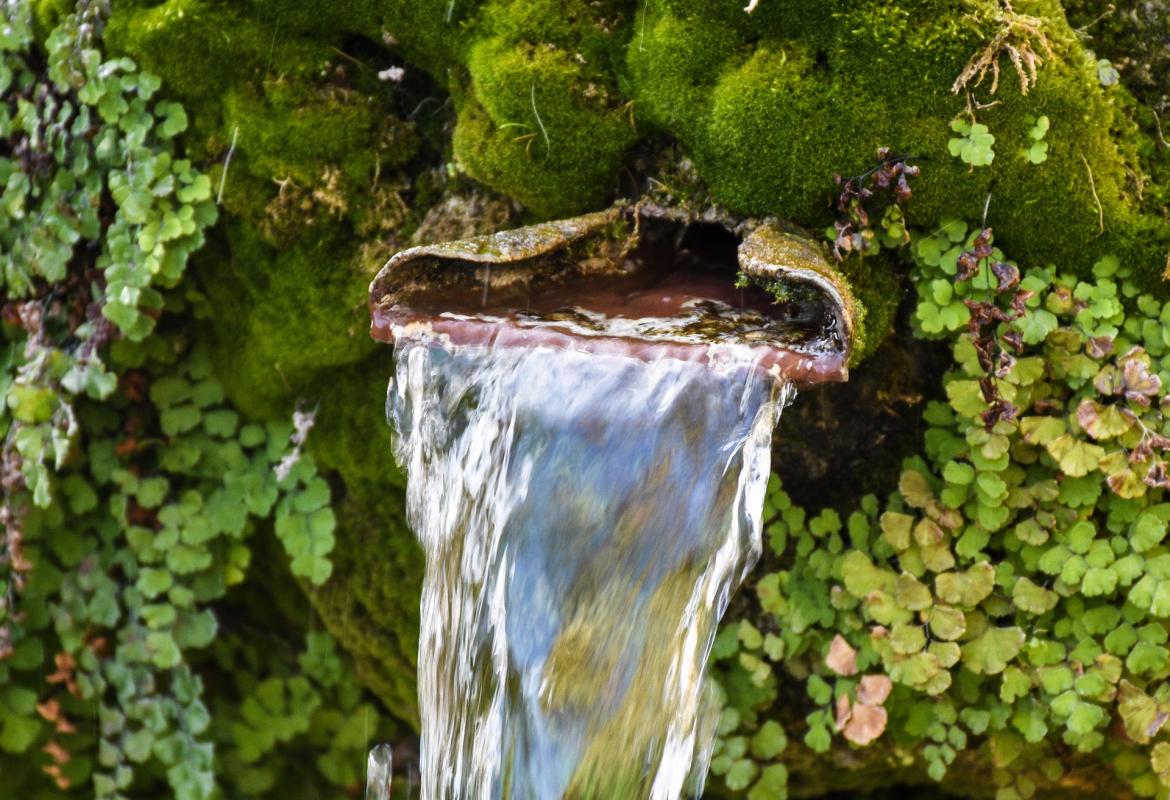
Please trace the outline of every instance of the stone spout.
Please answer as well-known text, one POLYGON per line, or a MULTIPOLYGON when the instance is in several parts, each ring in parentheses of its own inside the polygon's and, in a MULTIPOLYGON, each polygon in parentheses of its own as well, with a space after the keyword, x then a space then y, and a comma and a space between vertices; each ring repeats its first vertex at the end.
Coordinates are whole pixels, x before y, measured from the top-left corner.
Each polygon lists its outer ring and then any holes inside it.
POLYGON ((757 366, 799 386, 846 380, 853 337, 854 301, 848 287, 814 240, 770 221, 746 231, 735 224, 694 219, 680 212, 642 203, 469 239, 409 248, 394 255, 373 280, 369 293, 373 338, 393 343, 403 332, 422 326, 456 344, 558 348, 597 353, 623 354, 649 361, 665 358, 704 362, 717 361, 731 351, 750 354, 757 366))

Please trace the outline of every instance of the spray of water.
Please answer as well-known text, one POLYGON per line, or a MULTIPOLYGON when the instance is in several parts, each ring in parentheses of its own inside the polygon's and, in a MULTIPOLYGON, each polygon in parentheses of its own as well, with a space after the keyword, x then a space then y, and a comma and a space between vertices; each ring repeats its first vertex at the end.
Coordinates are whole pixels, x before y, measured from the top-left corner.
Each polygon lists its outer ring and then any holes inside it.
POLYGON ((372 748, 368 756, 365 800, 390 800, 393 763, 391 746, 387 744, 380 744, 372 748))
POLYGON ((769 469, 771 434, 780 410, 792 397, 793 388, 753 367, 748 347, 714 346, 705 364, 665 358, 656 362, 569 350, 458 345, 422 330, 397 331, 396 374, 388 392, 387 413, 396 431, 396 456, 408 473, 408 515, 428 558, 422 600, 419 672, 424 800, 643 798, 669 800, 701 793, 716 719, 704 688, 704 673, 717 622, 733 591, 758 556, 762 505, 769 469))

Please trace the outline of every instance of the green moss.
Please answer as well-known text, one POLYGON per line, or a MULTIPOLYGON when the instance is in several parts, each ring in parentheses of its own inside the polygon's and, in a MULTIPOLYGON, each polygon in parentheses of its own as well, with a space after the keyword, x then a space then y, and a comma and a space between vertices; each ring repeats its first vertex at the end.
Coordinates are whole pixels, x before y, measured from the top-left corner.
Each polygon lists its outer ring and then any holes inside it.
POLYGON ((840 115, 840 99, 831 83, 817 75, 814 58, 800 44, 787 44, 774 47, 759 46, 742 66, 724 75, 714 87, 709 100, 710 122, 700 133, 695 159, 701 173, 707 175, 715 195, 731 207, 756 214, 774 210, 786 219, 824 219, 826 176, 826 149, 833 148, 839 168, 851 174, 865 165, 875 148, 863 148, 858 138, 875 136, 874 129, 888 128, 887 111, 879 102, 860 97, 852 105, 866 124, 858 131, 857 117, 840 115), (850 143, 858 149, 852 152, 846 149, 850 143))
MULTIPOLYGON (((112 15, 105 37, 110 50, 129 53, 146 69, 163 77, 168 90, 182 96, 189 105, 204 106, 200 101, 219 101, 224 87, 250 78, 271 75, 302 76, 324 66, 330 57, 318 39, 292 36, 280 39, 276 18, 250 17, 240 6, 205 0, 169 0, 147 8, 128 7, 125 12, 112 15)), ((216 108, 219 102, 209 102, 209 108, 216 108)))
POLYGON ((448 72, 460 59, 473 33, 475 20, 483 0, 396 0, 380 4, 379 10, 384 38, 397 42, 404 56, 412 63, 430 72, 442 84, 448 84, 448 72))
POLYGON ((257 20, 279 22, 279 29, 274 29, 275 36, 294 38, 299 36, 318 37, 322 32, 366 35, 374 38, 378 37, 380 11, 379 4, 371 0, 332 0, 326 2, 275 0, 251 0, 248 4, 248 16, 257 20))
MULTIPOLYGON (((399 120, 369 96, 337 84, 309 85, 282 80, 264 82, 259 89, 250 83, 230 90, 224 100, 225 129, 230 129, 237 144, 229 180, 225 182, 224 202, 229 210, 261 226, 272 244, 293 240, 318 223, 347 219, 357 228, 367 227, 370 214, 392 214, 394 209, 377 207, 378 197, 395 169, 415 156, 420 145, 413 125, 399 120)), ((222 168, 212 172, 222 178, 222 168)))
POLYGON ((310 438, 310 448, 321 466, 335 471, 344 478, 345 493, 338 512, 338 541, 333 560, 335 577, 312 598, 326 625, 352 655, 363 683, 374 690, 396 717, 417 724, 417 700, 414 680, 417 648, 419 596, 424 561, 421 550, 405 523, 403 477, 394 462, 384 408, 387 383, 392 372, 391 348, 383 347, 359 363, 326 372, 317 383, 317 426, 310 438))
POLYGON ((368 181, 374 172, 376 158, 386 167, 398 165, 413 156, 418 148, 411 127, 385 114, 359 93, 338 87, 315 87, 283 80, 264 82, 261 93, 248 83, 226 96, 224 106, 227 126, 239 128, 238 153, 242 166, 260 175, 285 175, 303 183, 312 183, 318 180, 323 169, 336 164, 348 179, 368 181))
POLYGON ((905 291, 897 260, 887 253, 880 252, 864 258, 850 258, 836 266, 845 278, 854 296, 859 312, 854 324, 854 340, 851 366, 861 363, 876 351, 893 331, 898 309, 902 301, 905 291))
POLYGON ((247 412, 264 419, 287 413, 292 399, 314 397, 319 370, 358 361, 378 346, 368 337, 365 303, 369 275, 359 271, 356 244, 325 228, 315 240, 282 251, 273 249, 253 230, 237 223, 229 227, 231 247, 228 257, 208 259, 200 265, 215 324, 219 372, 233 399, 247 412))
POLYGON ((920 2, 895 5, 871 3, 825 4, 831 11, 817 32, 794 24, 790 4, 779 3, 750 30, 728 19, 725 9, 672 5, 654 13, 628 49, 635 96, 645 118, 683 138, 717 199, 739 213, 773 214, 818 226, 832 219, 827 203, 833 174, 857 174, 867 167, 879 145, 920 158, 924 170, 907 210, 912 224, 930 225, 947 215, 978 219, 989 192, 993 195, 989 222, 1020 257, 1034 261, 1054 260, 1082 272, 1104 251, 1121 252, 1152 275, 1165 255, 1157 224, 1141 218, 1126 183, 1127 165, 1110 135, 1116 123, 1114 99, 1103 90, 1056 3, 1031 3, 1026 12, 1045 16, 1045 30, 1059 57, 1042 68, 1037 87, 1023 97, 1006 58, 996 106, 976 112, 997 137, 997 157, 992 169, 972 170, 947 154, 948 121, 964 111, 964 100, 950 92, 951 82, 993 31, 963 21, 949 2, 920 2), (1019 156, 1033 118, 1041 113, 1051 118, 1049 161, 1036 167, 1019 156), (711 53, 726 55, 718 66, 711 53))
POLYGON ((453 141, 455 155, 473 176, 520 200, 541 216, 567 215, 603 202, 624 155, 636 137, 624 100, 611 80, 605 80, 579 51, 548 43, 510 42, 503 35, 475 44, 469 56, 470 94, 463 102, 453 141))

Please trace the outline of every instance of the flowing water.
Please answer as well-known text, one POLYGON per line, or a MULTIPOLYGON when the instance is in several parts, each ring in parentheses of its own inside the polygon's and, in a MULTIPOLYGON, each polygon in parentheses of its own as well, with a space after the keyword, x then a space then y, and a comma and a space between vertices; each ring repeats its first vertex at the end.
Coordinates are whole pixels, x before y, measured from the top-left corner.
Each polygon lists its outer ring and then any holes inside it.
POLYGON ((366 785, 365 800, 391 800, 392 776, 393 765, 392 750, 389 744, 380 744, 371 749, 367 759, 366 785))
POLYGON ((716 625, 735 588, 759 555, 762 501, 769 472, 771 434, 781 408, 793 397, 791 386, 752 367, 753 351, 741 345, 713 346, 704 362, 665 358, 652 362, 616 354, 559 349, 458 345, 421 327, 397 331, 396 374, 388 392, 387 413, 396 431, 396 455, 408 474, 408 517, 426 552, 419 661, 424 800, 542 800, 600 798, 672 800, 701 793, 716 717, 702 686, 716 625))

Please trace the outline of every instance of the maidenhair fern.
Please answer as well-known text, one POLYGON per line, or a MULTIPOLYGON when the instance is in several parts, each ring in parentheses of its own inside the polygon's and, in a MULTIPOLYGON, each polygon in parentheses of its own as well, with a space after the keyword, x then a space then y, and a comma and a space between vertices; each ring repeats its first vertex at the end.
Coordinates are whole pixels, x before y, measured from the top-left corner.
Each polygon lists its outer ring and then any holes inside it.
POLYGON ((773 480, 766 503, 768 547, 781 568, 758 579, 754 614, 725 623, 714 650, 725 705, 712 770, 725 786, 755 799, 780 796, 786 737, 795 737, 815 751, 896 741, 940 781, 961 751, 981 747, 990 761, 999 800, 1019 800, 1063 776, 1060 747, 1105 758, 1139 796, 1164 796, 1170 786, 1170 697, 1164 680, 1170 676, 1170 497, 1165 458, 1169 450, 1170 306, 1143 292, 1116 258, 1102 258, 1084 280, 1051 268, 1014 271, 984 232, 952 220, 932 234, 915 234, 910 249, 918 300, 913 320, 917 335, 949 342, 953 361, 943 380, 947 401, 927 405, 923 454, 907 461, 897 491, 883 502, 870 496, 844 520, 832 510, 811 518, 773 480), (806 718, 798 728, 779 736, 769 715, 782 681, 806 681, 806 718), (991 320, 995 307, 1003 317, 989 329, 971 324, 972 313, 991 320), (873 680, 890 680, 892 691, 874 703, 873 680), (759 736, 778 746, 756 746, 759 736))
POLYGON ((275 527, 294 574, 315 585, 329 577, 334 523, 328 486, 289 424, 252 424, 231 407, 205 353, 173 318, 198 316, 202 299, 183 279, 187 263, 218 216, 208 176, 183 156, 175 141, 189 123, 181 105, 158 98, 161 82, 126 58, 105 60, 98 49, 106 11, 103 2, 84 4, 39 45, 33 35, 29 4, 11 0, 0 5, 0 288, 5 299, 0 364, 3 513, 0 574, 7 588, 0 603, 0 747, 8 789, 29 797, 46 783, 61 791, 89 784, 96 798, 162 793, 193 800, 223 791, 243 795, 279 780, 290 757, 275 750, 314 738, 323 781, 351 788, 360 782, 366 743, 353 734, 350 716, 360 712, 365 736, 378 722, 326 633, 311 633, 302 659, 264 651, 249 641, 254 635, 225 628, 216 606, 249 575, 255 532, 275 527), (217 708, 213 724, 202 660, 211 652, 231 669, 242 703, 217 708), (264 727, 272 742, 258 741, 248 725, 264 727))

